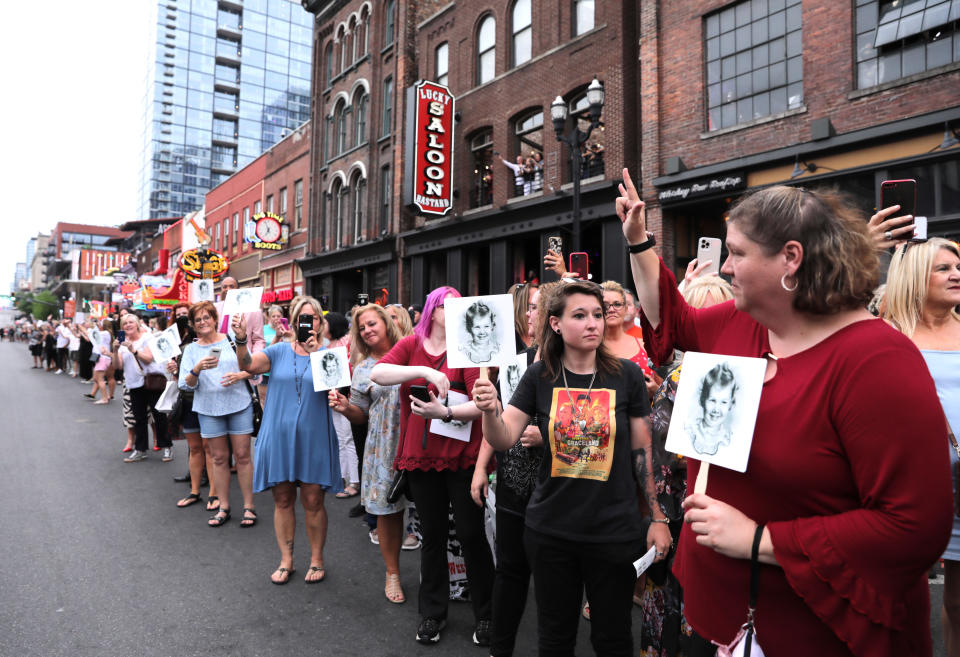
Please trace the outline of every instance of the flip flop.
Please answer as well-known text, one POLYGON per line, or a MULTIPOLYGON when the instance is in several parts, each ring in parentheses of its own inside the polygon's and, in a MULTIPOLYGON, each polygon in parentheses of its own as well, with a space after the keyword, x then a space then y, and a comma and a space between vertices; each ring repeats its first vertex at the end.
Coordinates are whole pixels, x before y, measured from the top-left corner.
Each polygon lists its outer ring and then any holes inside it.
POLYGON ((252 527, 256 524, 257 520, 257 516, 255 510, 251 508, 243 508, 243 516, 240 523, 240 528, 247 528, 252 527), (247 517, 247 514, 252 514, 253 517, 247 517))
POLYGON ((220 507, 219 498, 218 496, 210 496, 207 502, 207 506, 206 511, 218 511, 220 507), (211 507, 210 505, 216 501, 216 507, 211 507))
POLYGON ((315 579, 307 579, 305 576, 305 583, 310 584, 315 584, 321 582, 325 579, 325 568, 317 566, 311 566, 308 570, 307 577, 311 576, 310 574, 319 572, 324 574, 320 577, 315 579))
POLYGON ((345 488, 345 490, 336 494, 335 497, 340 499, 344 499, 353 497, 359 494, 359 491, 354 486, 350 485, 345 488))
POLYGON ((185 508, 201 501, 201 496, 196 493, 191 493, 191 494, 177 502, 177 506, 180 508, 185 508))
POLYGON ((284 567, 279 567, 276 572, 280 573, 282 578, 286 573, 285 579, 279 580, 274 580, 271 575, 271 582, 276 585, 283 585, 287 584, 290 580, 292 576, 296 571, 292 568, 289 569, 284 567))

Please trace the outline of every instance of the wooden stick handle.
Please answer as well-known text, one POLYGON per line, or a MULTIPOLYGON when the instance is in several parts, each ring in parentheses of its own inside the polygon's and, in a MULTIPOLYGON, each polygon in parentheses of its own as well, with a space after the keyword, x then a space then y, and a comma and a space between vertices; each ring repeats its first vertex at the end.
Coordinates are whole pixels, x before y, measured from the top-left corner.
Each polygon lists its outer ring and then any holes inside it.
POLYGON ((694 493, 701 494, 706 493, 710 463, 701 461, 696 480, 695 482, 694 493))
POLYGON ((487 367, 480 367, 479 370, 479 375, 478 380, 489 381, 489 372, 487 367))

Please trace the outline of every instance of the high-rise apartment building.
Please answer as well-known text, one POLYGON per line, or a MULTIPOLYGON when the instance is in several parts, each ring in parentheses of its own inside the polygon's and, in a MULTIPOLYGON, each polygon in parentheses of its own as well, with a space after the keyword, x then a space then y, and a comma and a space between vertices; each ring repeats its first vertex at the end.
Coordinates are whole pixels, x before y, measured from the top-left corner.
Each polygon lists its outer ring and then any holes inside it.
POLYGON ((202 207, 205 193, 309 119, 312 45, 312 16, 291 0, 157 0, 153 41, 155 45, 148 68, 143 121, 144 128, 137 215, 143 219, 182 215, 202 207))

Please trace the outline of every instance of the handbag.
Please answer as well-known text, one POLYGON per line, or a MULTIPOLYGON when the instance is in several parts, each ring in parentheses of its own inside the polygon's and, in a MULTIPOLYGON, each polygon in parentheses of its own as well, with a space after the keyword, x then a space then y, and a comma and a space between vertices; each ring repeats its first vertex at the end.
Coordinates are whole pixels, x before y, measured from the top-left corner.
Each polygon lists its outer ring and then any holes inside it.
POLYGON ((136 364, 143 375, 144 381, 143 388, 148 391, 162 392, 166 389, 168 381, 167 377, 165 375, 157 373, 146 373, 142 366, 139 358, 133 353, 136 364))
POLYGON ((718 646, 717 657, 764 657, 764 654, 758 642, 754 625, 754 614, 756 610, 756 605, 759 571, 758 552, 765 525, 761 523, 756 528, 751 552, 750 583, 747 621, 730 644, 723 645, 712 642, 718 646))
POLYGON ((412 499, 409 490, 408 471, 404 470, 397 470, 388 490, 387 499, 388 504, 394 504, 398 502, 402 496, 406 497, 408 500, 412 499))
MULTIPOLYGON (((257 437, 262 423, 263 411, 257 390, 251 385, 248 379, 244 379, 244 383, 251 398, 251 404, 253 408, 253 430, 251 434, 252 437, 257 437)), ((233 340, 228 340, 235 354, 237 354, 236 346, 233 340)))

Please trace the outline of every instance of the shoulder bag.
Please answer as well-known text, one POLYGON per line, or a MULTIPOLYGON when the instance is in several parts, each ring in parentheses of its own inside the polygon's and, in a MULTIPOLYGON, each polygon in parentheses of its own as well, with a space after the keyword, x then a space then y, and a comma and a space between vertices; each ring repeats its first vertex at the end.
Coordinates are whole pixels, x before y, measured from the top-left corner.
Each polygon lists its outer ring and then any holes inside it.
POLYGON ((144 381, 144 389, 149 391, 162 392, 166 389, 168 381, 167 377, 165 375, 157 373, 146 373, 143 368, 140 360, 138 356, 132 352, 131 352, 139 369, 143 375, 144 381))
MULTIPOLYGON (((244 383, 251 398, 251 402, 253 409, 253 430, 250 436, 257 437, 262 421, 263 411, 257 390, 250 383, 248 379, 244 379, 244 383)), ((236 355, 237 353, 236 346, 233 340, 227 339, 236 355)))
POLYGON ((756 610, 759 569, 758 554, 761 540, 765 525, 762 523, 757 525, 751 551, 750 582, 747 622, 743 625, 733 641, 728 645, 713 644, 718 645, 717 657, 764 657, 764 654, 758 642, 754 624, 754 614, 756 610))

